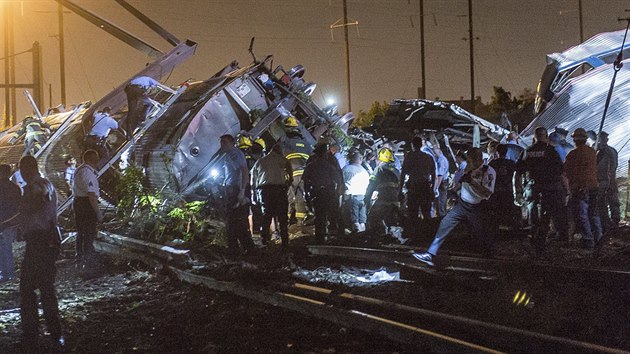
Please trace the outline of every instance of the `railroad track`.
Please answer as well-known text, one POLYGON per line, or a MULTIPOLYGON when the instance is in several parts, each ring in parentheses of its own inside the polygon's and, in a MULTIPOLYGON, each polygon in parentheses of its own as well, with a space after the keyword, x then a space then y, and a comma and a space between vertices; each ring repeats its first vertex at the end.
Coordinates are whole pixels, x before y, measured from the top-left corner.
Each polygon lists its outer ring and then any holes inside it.
POLYGON ((370 261, 388 264, 395 264, 405 267, 412 275, 418 272, 429 273, 434 273, 445 270, 454 272, 477 273, 481 275, 518 274, 526 278, 548 279, 556 281, 576 281, 591 287, 598 287, 605 286, 610 289, 627 289, 630 285, 630 272, 617 270, 571 267, 555 265, 537 262, 520 262, 503 259, 490 259, 471 256, 463 256, 446 254, 435 256, 435 267, 430 267, 412 258, 413 249, 392 250, 318 245, 310 245, 306 247, 312 255, 334 257, 370 261))
MULTIPOLYGON (((101 233, 101 238, 94 243, 98 251, 138 260, 153 266, 166 270, 184 282, 202 285, 215 291, 226 291, 251 300, 292 310, 310 316, 326 320, 340 325, 383 336, 395 341, 407 344, 421 352, 476 352, 487 353, 520 352, 629 353, 622 350, 498 325, 386 301, 345 292, 339 292, 322 287, 298 282, 286 283, 250 284, 246 285, 231 281, 223 281, 197 274, 189 270, 190 257, 187 252, 107 233, 101 233)), ((388 254, 371 250, 373 254, 388 254)))

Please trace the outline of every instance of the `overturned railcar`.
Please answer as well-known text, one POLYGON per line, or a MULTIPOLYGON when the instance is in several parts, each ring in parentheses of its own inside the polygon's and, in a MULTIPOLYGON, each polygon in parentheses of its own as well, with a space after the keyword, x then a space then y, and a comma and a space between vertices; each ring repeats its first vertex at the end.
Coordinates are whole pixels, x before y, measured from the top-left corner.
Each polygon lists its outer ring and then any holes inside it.
MULTIPOLYGON (((547 64, 537 88, 535 106, 535 118, 522 134, 526 136, 532 136, 536 127, 541 126, 551 129, 559 127, 572 131, 579 127, 597 132, 601 121, 607 96, 614 71, 614 62, 621 48, 625 30, 598 34, 579 45, 570 48, 563 52, 547 55, 547 64)), ((630 71, 630 59, 625 59, 617 77, 603 130, 609 133, 609 144, 618 150, 620 163, 617 172, 618 177, 627 176, 628 168, 626 161, 630 158, 630 137, 627 133, 630 129, 630 71)), ((625 43, 623 50, 623 58, 630 58, 630 43, 625 43)))

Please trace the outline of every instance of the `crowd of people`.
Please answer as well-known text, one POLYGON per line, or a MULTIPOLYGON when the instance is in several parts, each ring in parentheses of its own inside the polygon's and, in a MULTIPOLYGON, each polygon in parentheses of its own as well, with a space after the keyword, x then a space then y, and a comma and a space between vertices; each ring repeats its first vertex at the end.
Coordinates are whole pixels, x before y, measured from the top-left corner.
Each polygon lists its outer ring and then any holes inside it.
POLYGON ((220 137, 224 154, 223 166, 228 245, 235 252, 248 252, 255 248, 251 233, 261 233, 264 246, 270 243, 270 227, 280 232, 283 250, 288 246, 288 225, 296 222, 296 216, 314 215, 315 242, 324 242, 333 235, 367 232, 373 235, 390 235, 403 243, 410 239, 420 240, 420 235, 435 235, 426 252, 413 255, 429 265, 448 236, 462 221, 469 225, 471 234, 478 238, 485 256, 492 256, 494 242, 503 228, 529 230, 532 245, 537 252, 543 252, 550 241, 567 244, 571 238, 570 232, 581 234, 581 247, 593 249, 608 230, 616 227, 620 221, 616 182, 617 152, 607 144, 609 136, 604 131, 598 138, 580 128, 572 132, 573 147, 566 139, 569 132, 557 127, 550 135, 545 128, 537 128, 531 146, 523 147, 517 134, 510 134, 502 141, 490 141, 484 150, 477 148, 462 149, 453 154, 454 168, 437 141, 428 134, 419 133, 411 139, 404 157, 392 143, 385 143, 375 152, 351 148, 342 153, 340 146, 322 138, 310 149, 292 116, 285 120, 287 137, 278 141, 263 158, 264 140, 242 144, 231 134, 220 137))

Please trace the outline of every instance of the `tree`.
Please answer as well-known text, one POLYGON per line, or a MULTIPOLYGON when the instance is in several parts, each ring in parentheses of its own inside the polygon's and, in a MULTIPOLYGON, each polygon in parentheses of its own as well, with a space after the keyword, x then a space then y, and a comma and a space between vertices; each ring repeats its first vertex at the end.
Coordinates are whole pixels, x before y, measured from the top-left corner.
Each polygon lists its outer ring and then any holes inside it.
POLYGON ((374 101, 370 108, 367 112, 360 110, 356 118, 352 121, 352 126, 362 128, 370 126, 373 122, 375 117, 385 115, 389 107, 388 103, 384 101, 382 102, 374 101))
POLYGON ((507 91, 499 86, 493 86, 493 90, 494 94, 490 98, 490 102, 488 103, 488 107, 492 113, 498 114, 504 112, 510 112, 517 109, 522 105, 522 101, 517 98, 512 96, 511 92, 507 91))

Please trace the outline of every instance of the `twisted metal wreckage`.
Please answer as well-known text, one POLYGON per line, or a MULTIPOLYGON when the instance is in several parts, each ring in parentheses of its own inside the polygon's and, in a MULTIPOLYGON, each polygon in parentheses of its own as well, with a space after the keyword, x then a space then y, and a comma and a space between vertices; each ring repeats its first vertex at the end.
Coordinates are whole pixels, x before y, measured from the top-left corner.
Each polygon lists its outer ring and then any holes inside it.
MULTIPOLYGON (((318 138, 325 136, 346 148, 354 146, 375 151, 387 142, 400 147, 416 130, 429 130, 435 133, 432 140, 450 152, 446 154, 453 158, 453 147, 478 145, 491 139, 500 140, 510 131, 476 116, 453 104, 426 100, 393 100, 385 117, 379 117, 369 130, 348 129, 352 114, 339 115, 334 107, 319 108, 310 98, 317 85, 304 80, 305 68, 298 64, 288 71, 281 66, 273 68, 272 56, 257 60, 252 51, 253 39, 249 49, 254 59, 253 64, 240 68, 234 61, 205 81, 185 82, 173 92, 156 92, 154 98, 158 103, 130 142, 115 132, 108 139, 115 153, 99 172, 103 198, 115 204, 119 196, 116 195, 115 183, 122 170, 120 160, 130 159, 145 170, 147 187, 161 190, 172 198, 183 198, 184 200, 206 200, 209 195, 216 195, 218 181, 214 172, 220 157, 219 137, 225 134, 241 135, 244 132, 252 138, 262 138, 269 147, 285 137, 284 119, 294 116, 307 144, 316 144, 318 138)), ((573 77, 577 69, 568 64, 570 59, 576 62, 578 54, 553 54, 539 86, 539 98, 548 103, 543 111, 539 104, 540 113, 524 134, 531 133, 531 127, 540 123, 550 128, 559 125, 570 129, 575 126, 592 127, 598 119, 594 116, 605 90, 598 90, 611 68, 605 56, 597 62, 587 54, 596 49, 603 53, 606 46, 613 52, 619 33, 600 35, 566 52, 579 53, 580 57, 588 58, 593 68, 580 76, 573 77)), ((126 115, 125 82, 94 104, 80 103, 72 111, 50 114, 42 118, 53 127, 54 133, 40 151, 36 153, 44 174, 53 181, 63 202, 58 211, 61 212, 70 205, 71 200, 63 179, 64 164, 67 156, 81 156, 83 138, 89 127, 87 123, 97 110, 109 105, 114 113, 124 121, 126 115)), ((115 36, 156 59, 135 76, 149 76, 159 80, 193 54, 197 43, 188 40, 182 42, 122 0, 115 0, 175 47, 166 54, 92 13, 67 0, 57 0, 65 6, 115 36)), ((626 108, 621 105, 625 101, 626 89, 617 92, 611 110, 611 142, 614 147, 623 142, 619 132, 625 128, 622 117, 626 108)), ((0 161, 16 162, 25 150, 23 144, 14 145, 8 139, 20 127, 11 127, 0 136, 0 161)), ((621 72, 620 81, 624 83, 630 78, 627 70, 621 72)), ((624 158, 630 156, 630 147, 620 149, 624 158)))

